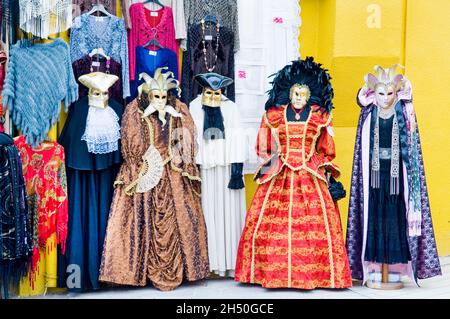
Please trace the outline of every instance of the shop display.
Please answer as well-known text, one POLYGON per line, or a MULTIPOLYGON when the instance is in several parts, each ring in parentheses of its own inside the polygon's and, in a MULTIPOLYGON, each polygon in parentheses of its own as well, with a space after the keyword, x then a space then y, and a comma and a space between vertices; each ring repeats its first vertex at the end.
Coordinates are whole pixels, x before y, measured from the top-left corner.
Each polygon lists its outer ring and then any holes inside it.
POLYGON ((66 149, 67 182, 69 195, 69 231, 65 256, 59 256, 58 265, 58 285, 73 291, 84 291, 101 287, 98 281, 99 271, 108 218, 113 192, 114 181, 122 160, 120 148, 120 121, 123 111, 123 106, 109 96, 108 91, 119 78, 116 76, 99 72, 95 72, 81 76, 79 80, 89 89, 89 96, 83 97, 71 106, 67 121, 58 142, 66 149), (77 265, 81 276, 78 287, 67 287, 66 281, 71 272, 70 265, 77 265), (99 152, 91 152, 83 136, 89 131, 94 133, 99 144, 99 152), (114 141, 114 148, 111 143, 105 144, 105 142, 114 141))
POLYGON ((246 210, 245 191, 242 172, 243 164, 246 160, 247 148, 244 132, 241 124, 238 106, 222 94, 222 90, 233 82, 232 79, 213 73, 199 74, 195 79, 203 89, 203 94, 190 103, 189 108, 197 130, 197 142, 199 149, 196 159, 196 164, 200 166, 202 181, 202 205, 208 232, 208 245, 209 259, 211 272, 223 276, 233 277, 239 240, 244 225, 246 210))
POLYGON ((186 105, 180 102, 169 90, 178 88, 178 84, 171 73, 158 69, 153 77, 143 73, 144 82, 139 89, 140 96, 126 107, 122 123, 122 152, 124 159, 115 183, 116 187, 108 223, 100 273, 100 281, 111 284, 135 286, 145 286, 149 281, 159 290, 173 290, 184 281, 194 281, 206 278, 209 273, 206 227, 202 211, 200 194, 201 190, 199 171, 195 163, 196 146, 195 127, 186 105))
MULTIPOLYGON (((339 37, 322 32, 339 12, 346 12, 336 5, 306 5, 301 16, 300 0, 0 0, 0 298, 39 296, 56 293, 79 297, 79 293, 151 286, 161 291, 170 291, 186 284, 180 291, 195 286, 229 283, 254 284, 267 288, 324 289, 350 288, 354 279, 372 289, 394 289, 442 274, 435 236, 442 246, 442 227, 432 222, 420 140, 410 81, 393 67, 387 69, 377 66, 373 74, 368 74, 356 100, 361 107, 352 167, 348 161, 352 117, 356 109, 341 110, 352 81, 344 75, 374 58, 387 59, 386 53, 363 54, 362 48, 344 46, 347 59, 340 59, 339 37), (338 95, 339 112, 332 112, 334 93, 330 73, 312 57, 300 58, 300 44, 333 70, 338 95), (347 196, 346 187, 350 188, 346 239, 342 230, 338 201, 347 196), (343 186, 337 161, 343 169, 343 179, 352 184, 343 186), (299 38, 301 25, 310 36, 299 38), (335 137, 339 155, 336 159, 335 137)), ((388 58, 414 64, 414 57, 403 46, 388 58)), ((427 87, 419 82, 422 108, 427 87)), ((408 67, 408 75, 416 80, 420 74, 408 67)), ((363 38, 355 24, 354 38, 363 38)), ((431 78, 424 68, 423 79, 431 78)))
POLYGON ((439 275, 441 271, 434 235, 417 121, 412 102, 412 85, 406 77, 396 73, 397 65, 387 69, 375 66, 375 75, 369 73, 365 79, 366 83, 358 94, 358 102, 361 107, 361 112, 358 124, 354 156, 347 236, 347 246, 353 278, 363 280, 370 288, 400 288, 401 275, 409 275, 414 281, 439 275))
POLYGON ((255 175, 255 181, 259 185, 246 218, 246 222, 239 246, 236 268, 235 281, 259 284, 267 288, 298 288, 303 289, 326 288, 346 288, 352 285, 348 261, 345 249, 338 209, 329 192, 327 175, 331 174, 336 178, 340 175, 339 169, 331 162, 335 157, 332 123, 332 105, 333 91, 328 73, 310 58, 298 60, 279 71, 274 79, 258 135, 257 152, 265 161, 255 175))

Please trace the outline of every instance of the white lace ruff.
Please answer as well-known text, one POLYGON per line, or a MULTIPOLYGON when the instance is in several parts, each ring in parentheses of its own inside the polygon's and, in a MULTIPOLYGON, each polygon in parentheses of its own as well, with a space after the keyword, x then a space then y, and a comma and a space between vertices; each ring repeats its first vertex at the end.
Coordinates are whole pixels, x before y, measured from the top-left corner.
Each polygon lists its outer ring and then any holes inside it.
POLYGON ((96 154, 106 154, 118 150, 118 142, 120 138, 120 131, 119 118, 113 109, 109 107, 103 108, 89 107, 85 131, 81 139, 87 142, 88 152, 96 154))
POLYGON ((163 170, 164 165, 163 160, 158 150, 152 145, 150 146, 144 155, 143 158, 144 161, 141 175, 138 183, 136 189, 136 193, 144 193, 150 190, 156 186, 159 182, 162 176, 163 170))

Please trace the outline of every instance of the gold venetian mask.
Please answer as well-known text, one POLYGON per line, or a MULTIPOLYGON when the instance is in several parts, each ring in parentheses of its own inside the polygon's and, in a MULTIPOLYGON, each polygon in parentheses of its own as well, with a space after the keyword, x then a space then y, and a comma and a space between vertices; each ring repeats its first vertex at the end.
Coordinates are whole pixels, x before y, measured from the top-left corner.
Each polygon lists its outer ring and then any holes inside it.
POLYGON ((104 108, 108 107, 109 95, 108 91, 103 91, 96 89, 91 89, 90 88, 88 97, 89 99, 89 106, 100 108, 104 108))
POLYGON ((304 107, 307 103, 310 97, 310 91, 308 87, 309 86, 296 84, 291 87, 290 94, 290 98, 291 102, 294 106, 296 109, 300 109, 304 107))
POLYGON ((217 90, 213 90, 213 89, 208 87, 203 89, 202 98, 202 105, 213 107, 221 107, 222 93, 221 89, 217 90))
POLYGON ((88 88, 89 88, 88 101, 89 106, 100 108, 105 108, 108 106, 109 98, 108 90, 115 82, 119 80, 117 76, 100 72, 94 72, 92 73, 86 74, 79 77, 79 81, 88 88))

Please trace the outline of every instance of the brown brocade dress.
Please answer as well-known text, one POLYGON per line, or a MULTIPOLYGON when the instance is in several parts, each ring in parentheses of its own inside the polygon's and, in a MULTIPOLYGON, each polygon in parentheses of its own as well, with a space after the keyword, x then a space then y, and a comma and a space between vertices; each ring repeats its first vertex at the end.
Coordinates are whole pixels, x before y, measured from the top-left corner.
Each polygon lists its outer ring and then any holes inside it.
POLYGON ((142 119, 144 102, 136 99, 127 106, 122 121, 122 152, 124 160, 117 178, 114 196, 110 212, 100 272, 99 280, 111 284, 138 286, 145 286, 149 280, 159 290, 172 290, 179 286, 183 280, 194 281, 206 278, 209 274, 209 269, 206 227, 202 211, 200 193, 201 188, 199 172, 194 160, 196 152, 195 126, 186 105, 174 99, 172 103, 177 111, 183 114, 183 118, 176 118, 166 114, 167 123, 163 126, 156 113, 142 119), (143 162, 143 156, 149 147, 151 128, 154 133, 154 145, 165 162, 162 178, 157 186, 145 193, 136 193, 134 185, 139 178, 143 162), (184 134, 176 134, 181 128, 184 134))

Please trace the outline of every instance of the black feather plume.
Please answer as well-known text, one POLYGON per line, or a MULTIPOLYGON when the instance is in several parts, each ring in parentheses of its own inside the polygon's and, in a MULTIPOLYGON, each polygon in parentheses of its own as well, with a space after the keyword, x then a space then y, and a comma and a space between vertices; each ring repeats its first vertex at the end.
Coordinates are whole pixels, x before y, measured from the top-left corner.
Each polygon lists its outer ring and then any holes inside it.
POLYGON ((306 85, 310 88, 311 96, 307 105, 317 105, 325 112, 330 112, 333 108, 332 100, 334 96, 333 89, 330 82, 331 78, 327 69, 322 68, 320 63, 315 63, 313 57, 308 57, 304 60, 297 60, 286 66, 274 75, 275 77, 271 83, 273 88, 267 92, 269 94, 269 98, 265 105, 266 110, 273 107, 277 107, 288 104, 290 100, 289 96, 291 87, 295 84, 306 85))

